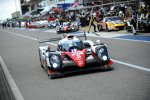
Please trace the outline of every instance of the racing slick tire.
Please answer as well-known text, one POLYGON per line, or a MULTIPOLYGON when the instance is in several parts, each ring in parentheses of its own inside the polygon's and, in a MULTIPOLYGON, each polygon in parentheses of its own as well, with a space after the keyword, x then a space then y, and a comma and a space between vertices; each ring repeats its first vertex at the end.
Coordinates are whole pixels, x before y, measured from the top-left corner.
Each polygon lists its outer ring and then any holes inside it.
POLYGON ((40 64, 43 69, 44 67, 41 62, 41 58, 40 49, 38 49, 39 55, 40 64))

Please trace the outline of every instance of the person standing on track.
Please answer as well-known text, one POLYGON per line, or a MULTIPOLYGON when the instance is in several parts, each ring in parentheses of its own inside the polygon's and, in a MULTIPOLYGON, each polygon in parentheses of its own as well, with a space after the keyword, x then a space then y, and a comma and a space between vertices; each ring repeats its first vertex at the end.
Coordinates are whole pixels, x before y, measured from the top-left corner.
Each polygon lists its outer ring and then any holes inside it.
POLYGON ((98 32, 96 30, 96 26, 95 22, 97 22, 96 15, 96 13, 93 13, 91 16, 89 25, 88 34, 91 28, 92 25, 94 28, 94 32, 98 32))

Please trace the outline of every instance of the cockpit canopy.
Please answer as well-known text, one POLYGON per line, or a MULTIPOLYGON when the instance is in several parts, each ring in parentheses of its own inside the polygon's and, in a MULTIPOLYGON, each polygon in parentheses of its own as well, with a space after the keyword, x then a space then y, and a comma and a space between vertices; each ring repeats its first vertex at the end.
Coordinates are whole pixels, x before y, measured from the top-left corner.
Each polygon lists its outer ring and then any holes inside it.
POLYGON ((65 22, 64 21, 63 26, 70 26, 72 24, 69 22, 65 22))
POLYGON ((83 47, 83 42, 79 39, 78 38, 74 39, 70 39, 66 38, 67 39, 61 40, 58 44, 58 49, 62 51, 70 51, 71 52, 75 50, 81 50, 85 47, 83 47))

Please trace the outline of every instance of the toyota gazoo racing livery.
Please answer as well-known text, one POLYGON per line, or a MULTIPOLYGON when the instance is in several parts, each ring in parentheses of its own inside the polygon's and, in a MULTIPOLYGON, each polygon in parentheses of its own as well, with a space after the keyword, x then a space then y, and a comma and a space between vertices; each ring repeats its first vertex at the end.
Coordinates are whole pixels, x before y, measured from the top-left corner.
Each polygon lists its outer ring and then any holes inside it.
POLYGON ((50 21, 48 25, 48 28, 52 28, 50 29, 55 28, 60 25, 60 22, 57 20, 53 21, 50 21))
POLYGON ((54 78, 62 76, 66 75, 65 74, 74 72, 90 70, 95 69, 103 69, 108 70, 112 69, 111 64, 113 63, 109 57, 108 55, 107 48, 106 44, 103 44, 99 42, 101 40, 98 40, 98 42, 94 44, 91 40, 87 40, 85 33, 84 35, 85 39, 83 40, 79 39, 80 36, 68 35, 61 39, 59 38, 58 39, 56 38, 47 40, 39 41, 39 43, 49 42, 58 40, 60 39, 60 40, 57 45, 57 49, 56 51, 52 51, 50 47, 51 46, 39 46, 39 55, 41 66, 42 68, 46 69, 48 75, 51 79, 54 78))
POLYGON ((56 26, 56 30, 58 34, 65 32, 65 33, 68 32, 74 32, 79 30, 79 24, 77 23, 72 23, 68 21, 69 22, 63 22, 62 25, 60 25, 56 26))

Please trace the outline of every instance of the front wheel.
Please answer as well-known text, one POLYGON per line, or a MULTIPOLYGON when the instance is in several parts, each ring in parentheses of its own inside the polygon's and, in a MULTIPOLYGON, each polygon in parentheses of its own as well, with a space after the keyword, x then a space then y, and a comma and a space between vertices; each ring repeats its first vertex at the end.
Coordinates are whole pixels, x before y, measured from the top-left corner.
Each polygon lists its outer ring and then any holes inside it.
POLYGON ((44 68, 43 64, 42 66, 41 56, 40 49, 38 49, 39 53, 39 58, 41 67, 44 68))

